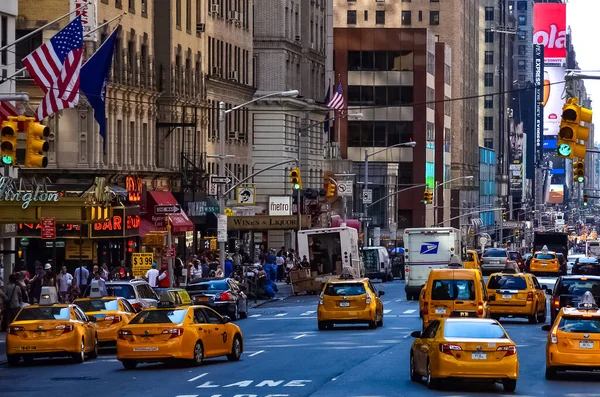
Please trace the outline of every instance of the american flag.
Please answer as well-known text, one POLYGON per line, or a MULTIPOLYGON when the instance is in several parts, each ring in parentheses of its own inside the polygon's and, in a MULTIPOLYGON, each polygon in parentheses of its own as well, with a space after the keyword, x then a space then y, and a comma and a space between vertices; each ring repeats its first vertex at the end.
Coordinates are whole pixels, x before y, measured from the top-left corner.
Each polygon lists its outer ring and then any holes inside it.
POLYGON ((7 101, 0 101, 0 123, 1 123, 5 120, 7 120, 7 117, 12 116, 18 116, 19 114, 18 110, 17 109, 11 102, 7 101))
POLYGON ((332 109, 338 110, 339 111, 344 109, 345 105, 343 94, 342 86, 341 83, 339 83, 335 93, 329 102, 327 106, 332 109))
POLYGON ((42 100, 36 112, 37 119, 40 120, 62 109, 74 107, 78 104, 79 96, 80 71, 83 52, 83 28, 80 15, 78 16, 52 38, 22 60, 25 66, 36 83, 46 94, 42 100))

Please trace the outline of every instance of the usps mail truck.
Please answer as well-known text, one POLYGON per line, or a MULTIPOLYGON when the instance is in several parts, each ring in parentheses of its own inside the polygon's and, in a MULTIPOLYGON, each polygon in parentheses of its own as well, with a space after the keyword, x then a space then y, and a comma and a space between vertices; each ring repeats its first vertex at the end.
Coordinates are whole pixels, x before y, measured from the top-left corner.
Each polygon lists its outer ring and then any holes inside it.
POLYGON ((403 238, 405 251, 405 289, 407 300, 414 300, 418 299, 420 291, 427 281, 431 269, 444 268, 448 266, 452 257, 456 257, 462 264, 461 257, 462 250, 461 243, 461 235, 458 229, 447 227, 432 227, 430 228, 411 228, 405 229, 403 238))

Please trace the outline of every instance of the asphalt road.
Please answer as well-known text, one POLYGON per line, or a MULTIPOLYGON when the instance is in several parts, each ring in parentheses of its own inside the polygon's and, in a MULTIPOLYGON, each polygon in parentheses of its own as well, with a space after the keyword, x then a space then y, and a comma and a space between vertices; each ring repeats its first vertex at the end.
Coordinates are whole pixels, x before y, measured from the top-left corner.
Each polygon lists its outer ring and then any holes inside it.
MULTIPOLYGON (((409 332, 420 329, 417 302, 405 300, 402 281, 377 285, 387 293, 383 298, 385 306, 385 326, 372 331, 363 327, 341 327, 332 331, 318 332, 316 321, 317 296, 295 297, 270 303, 252 311, 248 319, 239 321, 245 337, 245 352, 240 362, 231 363, 224 359, 207 360, 203 366, 195 368, 157 364, 145 364, 132 371, 124 370, 112 351, 78 365, 67 359, 36 360, 32 366, 21 366, 16 368, 0 367, 0 393, 3 397, 16 396, 61 396, 71 393, 93 396, 236 397, 298 397, 302 396, 329 397, 333 396, 356 397, 437 395, 441 396, 504 395, 501 385, 459 383, 447 384, 442 391, 429 391, 424 384, 410 382, 408 375, 408 355, 412 339, 409 332)), ((546 381, 544 377, 545 361, 544 357, 546 334, 539 325, 530 325, 524 320, 503 321, 510 336, 517 343, 520 362, 520 374, 515 395, 542 396, 566 396, 575 397, 600 396, 598 386, 600 375, 572 374, 558 381, 546 381)))

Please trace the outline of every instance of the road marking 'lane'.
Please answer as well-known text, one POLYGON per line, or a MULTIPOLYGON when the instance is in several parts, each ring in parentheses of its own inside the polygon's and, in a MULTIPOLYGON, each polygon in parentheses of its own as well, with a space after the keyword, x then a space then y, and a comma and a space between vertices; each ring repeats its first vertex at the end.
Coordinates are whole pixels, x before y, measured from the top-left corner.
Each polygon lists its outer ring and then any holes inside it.
POLYGON ((407 310, 402 313, 405 314, 411 314, 417 311, 413 309, 409 309, 411 310, 407 310))
POLYGON ((249 316, 251 318, 261 317, 260 316, 262 315, 260 314, 254 314, 249 316))
POLYGON ((280 313, 275 315, 277 316, 275 317, 282 317, 287 315, 289 313, 280 313))
POLYGON ((385 314, 387 314, 391 312, 393 310, 389 309, 387 309, 382 312, 385 314))
POLYGON ((202 374, 201 374, 188 380, 188 382, 192 382, 197 380, 207 375, 208 375, 208 373, 204 373, 202 374))
POLYGON ((302 334, 300 335, 299 335, 293 338, 294 339, 296 340, 301 338, 304 337, 309 336, 306 334, 302 334))
POLYGON ((301 316, 306 316, 316 313, 316 311, 307 311, 303 313, 302 312, 301 316))
POLYGON ((249 357, 253 357, 258 355, 265 352, 263 351, 265 350, 261 350, 259 351, 258 351, 249 355, 249 357))

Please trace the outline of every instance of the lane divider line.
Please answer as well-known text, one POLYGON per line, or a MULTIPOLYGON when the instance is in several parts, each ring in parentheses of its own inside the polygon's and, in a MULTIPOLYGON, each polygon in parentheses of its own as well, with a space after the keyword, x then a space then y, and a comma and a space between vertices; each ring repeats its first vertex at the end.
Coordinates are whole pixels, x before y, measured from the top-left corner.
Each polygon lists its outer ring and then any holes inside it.
POLYGON ((260 316, 262 315, 260 314, 254 314, 249 316, 251 318, 261 317, 260 316))
POLYGON ((413 309, 410 309, 405 311, 404 310, 403 314, 411 314, 417 311, 413 309))
POLYGON ((391 312, 393 310, 389 309, 387 309, 382 312, 385 314, 387 314, 391 312))
POLYGON ((275 315, 277 316, 275 317, 282 317, 287 315, 289 313, 280 313, 275 315))
POLYGON ((301 316, 306 316, 316 313, 316 311, 307 311, 303 313, 302 312, 301 316))
POLYGON ((294 339, 296 340, 301 338, 304 337, 309 336, 306 334, 302 334, 300 335, 299 335, 293 338, 294 339))
POLYGON ((193 382, 207 375, 208 375, 208 373, 205 373, 201 374, 188 380, 188 382, 193 382))
POLYGON ((253 357, 258 355, 265 352, 263 351, 265 350, 261 350, 259 351, 258 351, 249 355, 249 357, 253 357))

